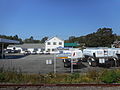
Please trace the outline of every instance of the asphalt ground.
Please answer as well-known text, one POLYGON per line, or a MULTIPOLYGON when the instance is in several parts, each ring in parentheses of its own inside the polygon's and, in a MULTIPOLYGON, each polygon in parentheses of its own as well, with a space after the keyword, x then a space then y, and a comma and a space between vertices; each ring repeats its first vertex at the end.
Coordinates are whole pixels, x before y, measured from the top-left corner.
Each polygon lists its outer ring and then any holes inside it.
MULTIPOLYGON (((0 69, 1 67, 7 70, 15 70, 19 71, 20 70, 24 73, 39 73, 44 74, 52 72, 53 74, 54 70, 54 55, 31 55, 15 54, 7 54, 5 59, 0 59, 0 69), (52 64, 46 64, 46 60, 52 60, 52 64)), ((75 72, 84 73, 85 73, 91 70, 97 70, 106 69, 102 67, 90 67, 87 62, 82 62, 80 66, 78 67, 74 67, 73 71, 75 72)), ((56 69, 57 73, 70 73, 71 69, 69 68, 65 68, 63 63, 61 59, 56 59, 56 69)), ((108 69, 115 69, 115 67, 113 68, 114 67, 110 68, 108 69)), ((117 68, 119 68, 118 66, 117 68)))

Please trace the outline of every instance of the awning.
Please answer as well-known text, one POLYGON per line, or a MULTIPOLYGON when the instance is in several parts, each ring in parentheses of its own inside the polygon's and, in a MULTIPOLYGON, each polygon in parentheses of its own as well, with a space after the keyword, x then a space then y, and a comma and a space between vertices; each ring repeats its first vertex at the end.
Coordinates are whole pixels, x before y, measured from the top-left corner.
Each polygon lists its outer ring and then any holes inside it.
POLYGON ((0 43, 4 43, 13 44, 19 44, 20 42, 16 40, 13 40, 0 38, 0 43))
POLYGON ((19 44, 20 42, 16 40, 13 40, 0 38, 0 57, 3 58, 4 58, 4 45, 7 44, 19 44))
POLYGON ((79 46, 81 44, 75 43, 64 43, 64 46, 67 47, 72 47, 79 46))

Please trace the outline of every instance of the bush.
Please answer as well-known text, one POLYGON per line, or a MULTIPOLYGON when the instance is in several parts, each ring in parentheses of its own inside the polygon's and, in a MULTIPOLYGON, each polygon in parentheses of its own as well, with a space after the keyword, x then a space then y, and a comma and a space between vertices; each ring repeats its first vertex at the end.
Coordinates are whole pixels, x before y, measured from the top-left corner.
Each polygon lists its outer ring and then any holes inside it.
POLYGON ((107 83, 114 83, 118 82, 118 80, 120 77, 120 72, 118 72, 114 70, 106 70, 106 72, 104 72, 101 78, 102 82, 107 83))
POLYGON ((4 73, 0 73, 0 82, 4 82, 5 80, 5 74, 4 73))

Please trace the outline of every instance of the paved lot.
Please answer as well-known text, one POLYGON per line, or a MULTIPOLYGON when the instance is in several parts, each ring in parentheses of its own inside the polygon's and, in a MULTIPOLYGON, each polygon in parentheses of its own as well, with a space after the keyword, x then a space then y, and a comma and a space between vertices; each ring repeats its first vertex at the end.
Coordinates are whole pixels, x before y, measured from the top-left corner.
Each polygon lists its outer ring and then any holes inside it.
MULTIPOLYGON (((0 67, 4 67, 6 69, 12 69, 14 68, 18 70, 20 69, 23 71, 21 72, 28 73, 42 73, 42 74, 46 73, 53 72, 53 63, 51 65, 47 65, 46 63, 46 59, 47 60, 51 59, 52 61, 53 62, 54 56, 52 55, 29 55, 25 56, 21 54, 11 54, 13 55, 8 55, 7 54, 6 59, 0 59, 0 67)), ((95 67, 90 67, 86 62, 82 62, 81 66, 79 68, 77 67, 74 68, 74 72, 79 72, 84 73, 94 69, 96 70, 103 69, 105 68, 95 67)), ((62 60, 59 59, 55 60, 57 61, 57 73, 68 73, 70 72, 70 68, 64 68, 64 66, 62 60)))
MULTIPOLYGON (((7 54, 6 59, 0 59, 0 67, 4 67, 6 69, 14 69, 12 68, 19 69, 19 68, 23 71, 21 72, 30 73, 46 73, 53 72, 53 62, 54 56, 52 55, 29 55, 25 56, 21 54, 17 54, 15 55, 8 55, 7 54), (50 59, 52 60, 52 64, 51 65, 47 65, 46 62, 46 60, 49 60, 50 59)), ((64 69, 63 64, 61 60, 57 60, 57 71, 63 72, 61 71, 65 69, 65 67, 64 69)))

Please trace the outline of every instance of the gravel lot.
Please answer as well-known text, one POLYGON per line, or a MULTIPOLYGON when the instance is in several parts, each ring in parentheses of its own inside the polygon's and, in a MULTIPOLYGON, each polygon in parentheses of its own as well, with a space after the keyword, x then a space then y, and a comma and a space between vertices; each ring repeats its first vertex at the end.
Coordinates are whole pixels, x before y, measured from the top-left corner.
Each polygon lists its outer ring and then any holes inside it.
MULTIPOLYGON (((21 72, 28 73, 39 73, 43 74, 51 72, 53 72, 53 63, 51 65, 46 64, 46 60, 47 60, 51 59, 52 61, 53 62, 54 58, 54 56, 52 55, 29 55, 25 56, 21 54, 8 54, 7 56, 6 54, 6 59, 0 59, 0 67, 4 67, 6 69, 12 69, 14 68, 18 70, 20 69, 23 71, 21 72)), ((74 72, 79 72, 83 73, 87 72, 91 70, 96 70, 105 69, 101 67, 90 67, 87 62, 82 62, 81 66, 79 68, 77 67, 74 68, 74 72)), ((58 59, 56 60, 57 62, 57 73, 68 73, 70 72, 70 68, 64 68, 64 66, 62 60, 58 59)), ((115 68, 111 68, 109 69, 113 69, 115 68)))

